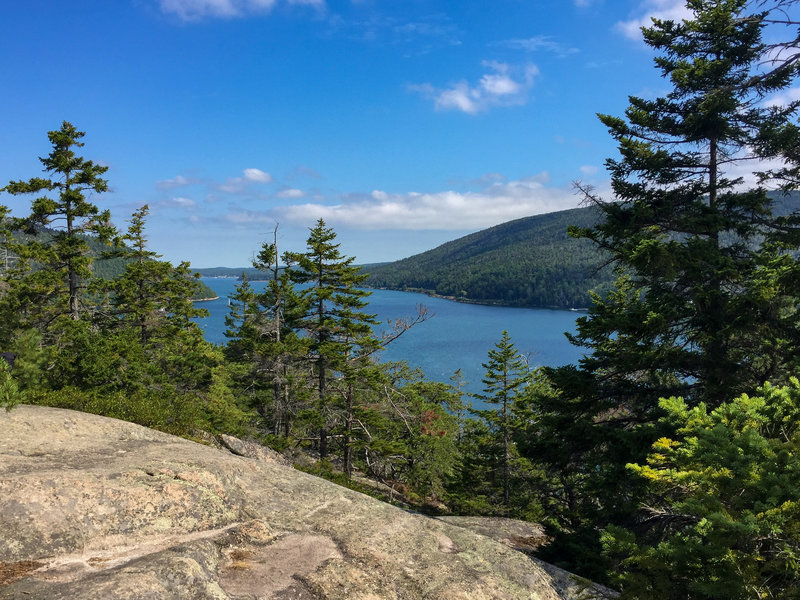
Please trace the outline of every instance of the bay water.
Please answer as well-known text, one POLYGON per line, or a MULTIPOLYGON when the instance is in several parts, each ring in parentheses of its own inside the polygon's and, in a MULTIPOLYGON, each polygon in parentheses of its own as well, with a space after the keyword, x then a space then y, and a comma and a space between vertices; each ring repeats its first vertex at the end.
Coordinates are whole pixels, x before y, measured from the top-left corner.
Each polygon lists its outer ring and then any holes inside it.
MULTIPOLYGON (((412 327, 388 346, 378 358, 384 361, 407 361, 410 366, 419 367, 428 379, 447 382, 458 368, 462 370, 466 392, 481 392, 481 380, 486 372, 481 363, 487 363, 487 352, 499 341, 503 330, 507 330, 519 352, 526 356, 531 366, 555 366, 577 362, 584 352, 568 342, 564 332, 575 332, 575 321, 580 313, 566 310, 533 309, 513 308, 462 303, 415 293, 385 290, 372 290, 366 312, 373 314, 383 325, 375 328, 377 333, 398 319, 416 316, 418 305, 424 305, 432 314, 427 320, 412 327)), ((228 297, 233 293, 238 280, 231 278, 203 278, 203 282, 216 292, 220 299, 197 304, 210 312, 209 317, 198 320, 207 340, 213 344, 226 344, 224 319, 228 312, 228 297)), ((262 290, 266 282, 251 282, 253 289, 262 290)))

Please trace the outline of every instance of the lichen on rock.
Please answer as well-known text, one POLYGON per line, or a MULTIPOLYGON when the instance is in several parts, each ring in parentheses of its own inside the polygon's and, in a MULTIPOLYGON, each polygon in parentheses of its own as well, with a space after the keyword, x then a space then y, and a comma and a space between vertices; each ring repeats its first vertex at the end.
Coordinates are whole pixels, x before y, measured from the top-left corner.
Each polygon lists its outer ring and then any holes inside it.
POLYGON ((112 419, 53 408, 22 406, 0 416, 0 586, 0 599, 23 598, 74 599, 182 598, 239 599, 247 598, 306 599, 502 599, 556 600, 573 597, 552 586, 552 578, 536 561, 500 542, 449 523, 405 511, 267 459, 241 456, 112 419))

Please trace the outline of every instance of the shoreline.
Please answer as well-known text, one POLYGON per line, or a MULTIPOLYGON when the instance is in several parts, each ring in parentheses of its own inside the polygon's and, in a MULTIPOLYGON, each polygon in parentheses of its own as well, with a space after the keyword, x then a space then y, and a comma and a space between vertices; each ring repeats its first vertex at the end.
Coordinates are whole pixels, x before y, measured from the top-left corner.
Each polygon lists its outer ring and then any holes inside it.
POLYGON ((485 306, 528 309, 533 310, 560 310, 576 312, 587 312, 589 308, 579 308, 555 306, 535 306, 519 305, 497 301, 484 301, 468 298, 438 294, 430 290, 418 288, 407 288, 403 289, 388 287, 361 286, 365 289, 404 292, 422 294, 431 297, 466 304, 485 306))

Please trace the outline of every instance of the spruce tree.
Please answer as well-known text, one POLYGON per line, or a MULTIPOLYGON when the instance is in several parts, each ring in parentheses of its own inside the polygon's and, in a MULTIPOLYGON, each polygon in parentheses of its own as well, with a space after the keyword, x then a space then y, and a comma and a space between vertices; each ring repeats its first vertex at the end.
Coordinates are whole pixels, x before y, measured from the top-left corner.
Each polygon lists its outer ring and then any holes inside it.
POLYGON ((276 229, 274 242, 264 244, 252 264, 256 268, 268 274, 269 278, 262 293, 255 291, 243 274, 243 282, 236 287, 236 293, 230 297, 230 315, 226 317, 227 335, 230 339, 226 351, 229 360, 239 365, 241 371, 237 376, 245 392, 264 419, 270 422, 273 434, 288 437, 293 413, 298 411, 292 400, 297 394, 293 383, 298 377, 295 369, 305 351, 307 344, 294 330, 300 326, 298 320, 304 313, 304 305, 286 270, 280 268, 276 229))
MULTIPOLYGON (((599 115, 619 146, 620 158, 607 160, 614 196, 607 200, 582 187, 588 201, 600 208, 605 218, 597 227, 573 230, 573 234, 592 240, 612 257, 620 276, 615 290, 605 297, 597 297, 587 316, 580 318, 572 342, 591 351, 578 365, 549 371, 560 394, 541 397, 541 428, 532 450, 575 485, 562 494, 580 500, 574 504, 586 528, 568 531, 572 541, 585 534, 583 545, 597 542, 597 525, 631 519, 641 496, 640 482, 633 483, 623 465, 642 459, 660 432, 658 399, 680 394, 692 405, 703 402, 712 407, 768 381, 785 382, 800 360, 797 313, 798 291, 797 235, 790 220, 773 218, 766 188, 746 183, 735 175, 740 164, 751 159, 793 159, 800 141, 794 120, 798 104, 766 107, 765 98, 789 87, 797 69, 793 62, 760 73, 765 49, 761 36, 767 14, 750 12, 747 0, 688 0, 691 17, 681 22, 657 20, 643 32, 646 43, 661 53, 654 62, 672 88, 667 95, 653 100, 632 97, 624 118, 599 115)), ((555 555, 566 548, 555 543, 555 555)))
MULTIPOLYGON (((375 316, 364 312, 370 292, 357 287, 368 275, 360 273, 360 268, 353 265, 354 257, 346 257, 340 251, 334 230, 326 226, 324 219, 319 219, 308 235, 306 253, 288 253, 284 256, 292 265, 288 273, 294 283, 304 286, 301 293, 305 301, 306 311, 298 325, 311 339, 310 356, 315 372, 317 400, 319 415, 319 456, 324 459, 328 453, 328 438, 332 421, 333 404, 329 387, 330 380, 334 374, 345 372, 351 380, 354 360, 370 352, 378 345, 372 333, 375 316)), ((346 403, 344 420, 346 429, 352 409, 352 388, 348 385, 343 394, 346 403)))
POLYGON ((194 307, 192 298, 197 286, 197 278, 190 270, 188 262, 182 262, 176 267, 166 261, 158 260, 160 255, 148 249, 145 234, 145 222, 150 210, 147 204, 133 213, 127 233, 121 237, 129 245, 117 250, 115 254, 128 260, 122 275, 110 282, 102 282, 100 287, 112 292, 111 302, 115 319, 138 328, 142 345, 146 344, 151 336, 157 329, 170 326, 174 329, 183 329, 194 317, 207 316, 207 310, 194 307))
POLYGON ((504 330, 498 343, 488 353, 488 361, 482 365, 486 371, 483 380, 483 393, 475 394, 477 398, 491 405, 496 405, 494 409, 474 411, 486 421, 497 436, 501 450, 499 460, 502 477, 502 496, 504 509, 508 512, 510 492, 510 472, 512 457, 512 434, 514 406, 529 379, 525 362, 517 350, 508 333, 504 330))
POLYGON ((43 240, 11 244, 10 248, 21 258, 24 264, 35 268, 16 287, 20 303, 28 305, 26 312, 30 313, 32 307, 45 305, 57 313, 67 313, 73 321, 79 319, 85 308, 83 301, 86 283, 91 277, 89 248, 83 236, 94 235, 103 240, 108 240, 114 232, 108 211, 102 211, 86 198, 89 193, 101 193, 107 191, 107 180, 102 178, 108 168, 76 155, 75 149, 84 146, 80 140, 85 134, 64 120, 60 129, 47 134, 53 148, 49 156, 39 158, 49 178, 34 177, 26 181, 12 181, 1 190, 14 195, 56 192, 57 196, 52 198, 45 195, 35 198, 32 202, 30 215, 17 223, 28 233, 37 235, 43 240))

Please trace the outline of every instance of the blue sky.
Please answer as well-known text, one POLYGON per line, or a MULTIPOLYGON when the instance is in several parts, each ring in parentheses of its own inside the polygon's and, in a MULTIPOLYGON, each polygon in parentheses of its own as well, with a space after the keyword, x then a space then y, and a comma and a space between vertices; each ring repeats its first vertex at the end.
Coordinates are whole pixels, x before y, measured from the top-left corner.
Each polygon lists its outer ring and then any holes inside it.
MULTIPOLYGON (((615 155, 614 144, 594 113, 623 114, 629 94, 649 97, 666 91, 637 30, 650 16, 679 17, 685 14, 680 0, 495 0, 489 1, 371 0, 11 0, 0 3, 0 21, 6 24, 0 42, 0 115, 0 182, 40 175, 38 157, 49 153, 46 133, 68 120, 85 132, 83 156, 109 166, 110 193, 93 198, 122 228, 134 210, 147 202, 152 212, 147 226, 151 247, 172 261, 190 260, 195 267, 245 266, 278 223, 281 250, 302 250, 308 229, 321 216, 336 229, 344 252, 363 263, 399 259, 476 230, 516 218, 577 206, 571 182, 578 179, 605 190, 604 158, 615 155)), ((30 199, 0 195, 17 217, 26 213, 30 199)))

